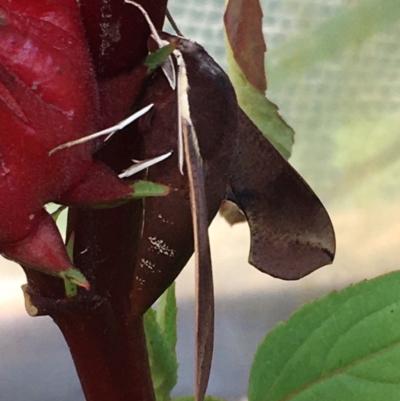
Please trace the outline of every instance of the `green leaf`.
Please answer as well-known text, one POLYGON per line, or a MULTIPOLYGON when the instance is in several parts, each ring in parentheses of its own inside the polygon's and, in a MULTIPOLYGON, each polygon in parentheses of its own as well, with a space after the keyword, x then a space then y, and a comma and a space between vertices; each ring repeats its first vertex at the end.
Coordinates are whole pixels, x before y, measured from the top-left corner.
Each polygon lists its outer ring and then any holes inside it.
POLYGON ((51 215, 55 222, 57 223, 58 220, 63 211, 65 211, 67 208, 67 206, 58 206, 56 210, 51 213, 51 215))
MULTIPOLYGON (((289 158, 294 141, 294 132, 290 126, 288 126, 279 113, 278 107, 267 99, 264 92, 262 80, 257 75, 253 67, 250 73, 249 66, 256 55, 251 56, 251 52, 242 50, 247 48, 251 48, 258 52, 265 46, 263 39, 261 28, 261 24, 257 24, 259 32, 255 39, 256 43, 251 42, 254 35, 254 28, 250 23, 244 26, 240 24, 242 14, 247 14, 251 8, 246 6, 246 2, 240 2, 242 9, 234 9, 228 5, 226 13, 224 18, 225 22, 225 34, 226 50, 229 76, 235 89, 238 101, 241 107, 254 123, 285 158, 289 158), (249 27, 251 35, 245 30, 246 26, 249 27), (237 39, 238 35, 244 36, 242 40, 237 39), (237 21, 237 27, 233 26, 235 21, 237 21), (247 63, 244 61, 247 57, 247 63), (232 16, 233 10, 235 15, 232 16), (235 60, 239 60, 240 64, 235 60)), ((258 68, 264 75, 264 62, 257 62, 258 68)), ((257 6, 256 10, 259 14, 261 9, 257 6)))
POLYGON ((78 295, 78 286, 73 282, 68 279, 64 278, 63 277, 64 283, 65 292, 67 296, 67 297, 72 298, 78 295))
POLYGON ((134 182, 131 186, 133 190, 133 193, 127 197, 118 199, 104 203, 99 203, 89 206, 94 209, 108 209, 116 207, 122 205, 131 200, 136 199, 141 199, 149 197, 160 196, 165 196, 169 194, 172 189, 168 186, 161 184, 143 180, 139 180, 134 182))
POLYGON ((154 384, 157 401, 169 400, 172 388, 176 385, 177 379, 178 362, 176 355, 177 329, 177 309, 175 291, 175 282, 161 295, 157 302, 157 307, 156 311, 152 310, 148 312, 151 316, 144 318, 150 321, 145 320, 147 337, 149 339, 153 338, 153 343, 162 342, 163 352, 168 354, 168 366, 160 366, 164 363, 159 359, 163 357, 156 353, 160 351, 154 348, 154 355, 155 361, 151 361, 153 380, 154 383, 161 383, 158 387, 154 384), (172 373, 171 381, 166 380, 166 377, 172 373))
POLYGON ((148 68, 148 73, 152 72, 162 65, 166 60, 172 53, 175 50, 176 46, 174 43, 171 43, 167 45, 162 47, 154 52, 149 54, 145 60, 145 64, 148 68))
MULTIPOLYGON (((76 284, 70 280, 64 278, 64 285, 66 293, 67 296, 71 298, 76 296, 78 293, 78 288, 77 284, 76 284)), ((73 256, 74 240, 75 236, 74 233, 72 233, 66 244, 66 250, 70 260, 73 260, 73 256)))
POLYGON ((134 192, 131 198, 138 199, 155 196, 167 196, 170 192, 170 187, 160 184, 148 181, 139 180, 132 184, 134 192))
POLYGON ((76 295, 77 291, 76 286, 82 287, 88 290, 91 287, 86 278, 80 271, 76 269, 71 267, 71 268, 65 271, 60 272, 59 275, 64 281, 67 296, 72 297, 76 295))
POLYGON ((154 389, 157 401, 169 401, 171 391, 177 383, 177 375, 178 365, 174 349, 171 348, 169 341, 161 329, 156 319, 156 315, 154 310, 151 307, 144 316, 144 320, 148 353, 154 389))
POLYGON ((395 272, 370 281, 363 282, 337 293, 332 293, 321 299, 302 307, 285 323, 280 324, 267 335, 257 351, 251 371, 248 396, 250 401, 339 401, 398 401, 400 392, 400 272, 395 272))
POLYGON ((175 291, 175 283, 173 283, 161 296, 157 301, 156 318, 158 324, 160 328, 163 333, 165 338, 169 343, 171 349, 174 350, 176 349, 177 336, 177 309, 175 291))
MULTIPOLYGON (((175 398, 171 401, 195 401, 195 399, 194 395, 186 395, 188 396, 183 396, 176 398, 175 398)), ((206 396, 204 400, 205 401, 226 401, 225 399, 221 398, 214 397, 210 396, 206 396)))

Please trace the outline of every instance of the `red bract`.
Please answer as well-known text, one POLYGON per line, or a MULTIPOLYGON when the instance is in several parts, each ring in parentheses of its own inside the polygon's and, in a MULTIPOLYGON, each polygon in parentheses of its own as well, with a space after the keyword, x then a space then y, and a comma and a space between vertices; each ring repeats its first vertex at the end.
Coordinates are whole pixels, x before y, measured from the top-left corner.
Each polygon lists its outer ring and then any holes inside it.
POLYGON ((4 256, 33 268, 56 274, 69 271, 72 279, 79 277, 71 269, 72 265, 66 253, 56 226, 43 207, 48 201, 68 205, 102 203, 128 197, 133 193, 131 187, 119 180, 105 165, 92 161, 93 143, 86 143, 48 155, 56 146, 84 136, 100 128, 99 97, 97 85, 79 16, 76 0, 49 0, 38 2, 27 0, 0 1, 0 194, 0 251, 4 256))

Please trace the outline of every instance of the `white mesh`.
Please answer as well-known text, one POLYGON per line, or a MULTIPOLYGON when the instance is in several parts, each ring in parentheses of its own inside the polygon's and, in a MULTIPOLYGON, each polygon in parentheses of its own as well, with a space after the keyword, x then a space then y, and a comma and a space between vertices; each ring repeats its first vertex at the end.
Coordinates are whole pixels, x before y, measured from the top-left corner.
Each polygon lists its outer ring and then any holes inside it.
MULTIPOLYGON (((278 104, 283 116, 296 130, 296 142, 292 161, 322 197, 329 200, 335 197, 335 181, 341 179, 345 173, 337 162, 336 133, 344 125, 359 117, 375 121, 383 116, 398 112, 400 107, 400 25, 397 24, 369 38, 359 45, 347 50, 326 62, 320 62, 306 73, 276 84, 269 79, 268 97, 278 104)), ((269 65, 273 68, 274 60, 268 57, 275 49, 305 31, 316 27, 324 21, 362 4, 365 0, 263 0, 264 20, 264 29, 268 50, 266 57, 269 65)), ((186 1, 170 0, 170 10, 184 35, 200 43, 225 68, 224 45, 222 19, 225 1, 220 0, 186 1)))

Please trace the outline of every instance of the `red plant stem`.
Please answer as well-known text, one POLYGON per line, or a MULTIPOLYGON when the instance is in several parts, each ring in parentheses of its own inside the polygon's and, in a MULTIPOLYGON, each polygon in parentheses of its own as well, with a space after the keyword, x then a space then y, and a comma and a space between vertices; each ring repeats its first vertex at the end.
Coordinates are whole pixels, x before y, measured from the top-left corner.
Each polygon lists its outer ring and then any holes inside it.
POLYGON ((143 327, 143 316, 132 316, 131 309, 130 292, 133 281, 133 269, 140 228, 142 203, 138 201, 132 204, 109 210, 71 210, 70 225, 73 229, 75 238, 74 251, 76 264, 88 278, 91 284, 90 292, 81 289, 77 298, 63 299, 63 288, 59 280, 28 269, 29 290, 32 294, 32 303, 39 308, 41 314, 47 314, 51 316, 62 332, 69 347, 87 401, 155 401, 143 327))
MULTIPOLYGON (((90 292, 80 291, 76 298, 66 301, 62 284, 59 280, 31 270, 26 270, 32 301, 42 314, 49 314, 61 330, 69 346, 87 401, 155 401, 148 360, 142 316, 132 316, 130 294, 133 285, 134 269, 142 224, 142 201, 135 201, 125 205, 107 210, 69 209, 68 231, 74 235, 74 264, 85 274, 91 285, 90 292)), ((134 6, 125 4, 123 0, 80 0, 81 12, 97 74, 100 79, 115 78, 139 65, 147 53, 148 27, 142 15, 134 6)), ((141 138, 133 133, 134 127, 129 127, 125 132, 115 135, 97 157, 119 172, 131 163, 141 144, 141 138)), ((147 10, 157 29, 161 29, 165 14, 167 0, 139 0, 147 10)), ((129 111, 119 110, 122 114, 129 111)))
MULTIPOLYGON (((70 211, 69 227, 73 230, 75 238, 74 247, 75 263, 89 279, 94 294, 93 301, 98 297, 100 305, 87 308, 81 307, 79 312, 72 315, 64 314, 52 315, 55 321, 62 331, 71 350, 87 401, 125 401, 134 400, 153 401, 154 397, 143 327, 142 316, 133 317, 130 304, 130 292, 132 287, 137 245, 140 239, 142 201, 137 201, 124 206, 107 210, 83 210, 75 209, 70 211)), ((133 146, 126 146, 125 150, 138 145, 132 140, 133 146)), ((117 144, 108 149, 118 150, 117 144)), ((124 154, 121 148, 119 152, 123 159, 124 154)))
POLYGON ((135 317, 128 323, 107 311, 102 310, 101 313, 73 314, 58 315, 54 320, 61 329, 69 346, 82 386, 87 401, 119 401, 154 400, 153 391, 146 350, 142 316, 135 317))

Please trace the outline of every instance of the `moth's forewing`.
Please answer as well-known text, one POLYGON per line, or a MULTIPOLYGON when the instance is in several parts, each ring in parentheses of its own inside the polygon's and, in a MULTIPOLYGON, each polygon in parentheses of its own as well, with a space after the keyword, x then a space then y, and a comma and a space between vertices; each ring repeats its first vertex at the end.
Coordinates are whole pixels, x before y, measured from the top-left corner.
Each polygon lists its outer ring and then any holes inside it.
MULTIPOLYGON (((134 314, 141 314, 157 299, 174 280, 187 262, 194 250, 188 174, 186 167, 182 176, 179 171, 177 149, 177 99, 176 92, 172 91, 162 71, 157 70, 146 88, 141 104, 155 103, 154 108, 139 121, 140 134, 143 139, 143 148, 137 159, 146 159, 173 150, 172 156, 161 163, 151 167, 144 178, 172 187, 171 193, 163 199, 151 198, 144 201, 143 228, 134 276, 134 284, 131 296, 134 314)), ((218 210, 221 201, 225 197, 228 179, 230 158, 236 141, 237 125, 237 105, 234 91, 226 75, 201 46, 187 40, 181 39, 178 48, 184 55, 190 89, 188 93, 192 120, 198 139, 202 159, 207 203, 207 216, 202 210, 200 217, 209 224, 218 210)))
POLYGON ((185 60, 180 52, 177 54, 178 68, 178 97, 180 128, 182 136, 184 158, 189 184, 195 252, 196 286, 196 343, 195 362, 196 366, 195 387, 195 401, 204 401, 211 369, 214 339, 214 296, 211 255, 208 232, 208 212, 205 186, 204 167, 196 131, 191 116, 191 107, 188 96, 189 91, 188 74, 185 60))
POLYGON ((231 188, 229 198, 239 206, 246 216, 251 230, 251 246, 249 262, 262 271, 279 278, 291 280, 299 279, 320 267, 333 261, 335 250, 335 236, 330 219, 323 205, 308 185, 270 143, 244 113, 240 109, 238 118, 239 122, 239 142, 231 164, 230 184, 231 188))

